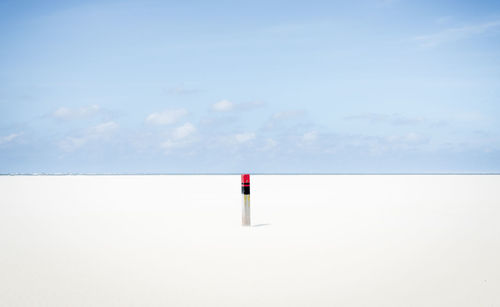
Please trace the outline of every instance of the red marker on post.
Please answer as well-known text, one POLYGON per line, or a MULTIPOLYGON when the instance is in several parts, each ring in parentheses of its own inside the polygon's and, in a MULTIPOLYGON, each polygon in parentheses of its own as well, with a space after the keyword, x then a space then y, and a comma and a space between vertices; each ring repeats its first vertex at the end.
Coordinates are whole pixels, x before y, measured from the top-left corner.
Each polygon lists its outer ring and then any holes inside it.
POLYGON ((248 174, 242 174, 241 176, 242 194, 243 198, 242 209, 242 226, 249 226, 251 225, 250 212, 250 175, 248 174))

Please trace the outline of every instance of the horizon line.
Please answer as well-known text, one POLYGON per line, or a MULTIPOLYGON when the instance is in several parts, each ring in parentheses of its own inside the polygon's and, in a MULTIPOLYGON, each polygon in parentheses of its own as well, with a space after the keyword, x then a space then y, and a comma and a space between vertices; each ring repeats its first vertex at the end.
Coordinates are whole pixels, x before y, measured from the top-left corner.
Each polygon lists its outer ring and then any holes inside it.
POLYGON ((258 175, 500 175, 500 172, 413 172, 406 172, 384 173, 370 172, 362 173, 364 172, 342 173, 343 172, 335 173, 319 173, 315 172, 307 173, 258 173, 246 172, 210 173, 38 173, 0 173, 0 176, 155 176, 188 175, 239 175, 243 174, 258 175))

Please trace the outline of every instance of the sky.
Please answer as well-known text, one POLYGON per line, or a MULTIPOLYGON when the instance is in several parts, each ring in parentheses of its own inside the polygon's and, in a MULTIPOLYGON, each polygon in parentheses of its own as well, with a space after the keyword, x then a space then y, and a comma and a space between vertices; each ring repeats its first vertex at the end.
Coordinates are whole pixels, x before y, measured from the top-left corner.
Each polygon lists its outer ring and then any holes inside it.
POLYGON ((0 5, 0 173, 240 173, 401 173, 500 172, 500 1, 421 1, 389 0, 335 1, 19 1, 1 0, 0 5))

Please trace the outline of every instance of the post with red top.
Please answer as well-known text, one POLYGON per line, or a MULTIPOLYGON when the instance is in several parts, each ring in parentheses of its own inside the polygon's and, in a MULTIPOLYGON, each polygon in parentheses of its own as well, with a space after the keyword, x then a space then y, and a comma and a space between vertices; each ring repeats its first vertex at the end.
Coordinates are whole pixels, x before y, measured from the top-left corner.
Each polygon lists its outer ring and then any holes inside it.
POLYGON ((251 225, 250 212, 250 175, 248 174, 242 174, 241 177, 242 193, 243 197, 242 212, 242 226, 249 226, 251 225))

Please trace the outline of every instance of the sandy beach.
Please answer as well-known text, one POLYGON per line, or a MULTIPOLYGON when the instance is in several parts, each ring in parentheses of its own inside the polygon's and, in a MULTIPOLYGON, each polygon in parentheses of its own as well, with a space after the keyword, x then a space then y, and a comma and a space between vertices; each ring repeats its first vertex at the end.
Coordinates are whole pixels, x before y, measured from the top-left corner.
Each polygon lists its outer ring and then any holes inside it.
POLYGON ((152 175, 148 176, 0 176, 0 306, 341 306, 500 306, 500 175, 252 175, 252 227, 241 227, 241 199, 239 175, 152 175))

